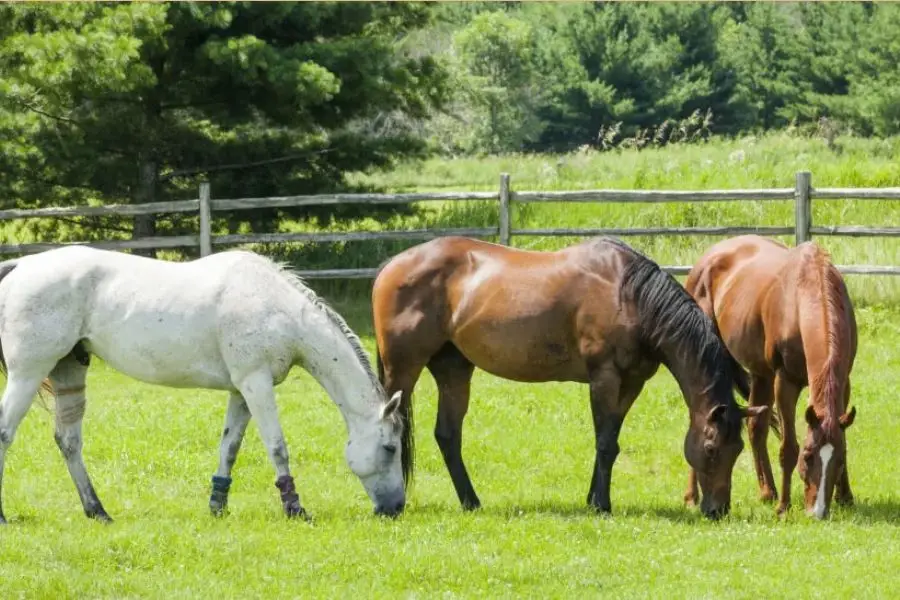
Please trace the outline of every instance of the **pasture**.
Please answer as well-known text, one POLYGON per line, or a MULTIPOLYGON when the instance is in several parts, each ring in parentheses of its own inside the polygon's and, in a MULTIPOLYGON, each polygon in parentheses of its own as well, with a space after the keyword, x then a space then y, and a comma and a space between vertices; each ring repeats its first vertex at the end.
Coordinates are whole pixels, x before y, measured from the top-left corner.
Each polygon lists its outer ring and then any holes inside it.
MULTIPOLYGON (((595 451, 586 387, 573 384, 515 384, 476 371, 462 449, 483 509, 463 514, 432 434, 437 393, 430 375, 422 376, 416 394, 418 469, 405 514, 397 520, 375 518, 363 488, 344 462, 345 429, 338 409, 309 375, 297 369, 278 389, 280 412, 301 499, 315 522, 292 522, 283 518, 271 467, 253 423, 237 462, 227 518, 215 519, 208 515, 209 482, 216 466, 226 401, 224 393, 154 387, 121 376, 95 359, 88 378, 88 411, 85 420, 85 461, 101 499, 115 521, 110 527, 87 520, 53 438, 53 415, 37 402, 22 424, 7 459, 3 496, 9 527, 0 528, 0 588, 10 597, 99 598, 166 597, 438 597, 726 597, 755 598, 774 589, 789 597, 891 597, 900 584, 900 468, 900 417, 894 397, 900 382, 900 279, 851 276, 848 281, 861 331, 851 399, 860 412, 848 435, 848 462, 857 506, 835 511, 827 523, 810 520, 797 505, 803 489, 796 475, 793 481, 794 508, 783 520, 759 500, 748 446, 735 467, 731 516, 714 524, 681 504, 688 468, 681 452, 688 412, 673 378, 663 369, 648 384, 624 423, 612 486, 613 516, 594 515, 584 505, 595 451)), ((438 161, 358 179, 387 191, 495 189, 500 171, 510 172, 517 189, 664 188, 687 189, 791 186, 796 170, 811 169, 814 186, 900 186, 900 142, 838 139, 839 153, 821 141, 781 135, 662 149, 548 157, 508 157, 438 161)), ((558 205, 517 207, 513 226, 577 226, 778 225, 792 222, 790 202, 696 205, 558 205)), ((304 268, 369 267, 411 244, 377 242, 294 248, 261 245, 254 248, 304 268)), ((370 218, 328 227, 380 229, 496 224, 495 205, 443 205, 381 221, 370 218)), ((900 202, 814 202, 813 223, 900 226, 900 202)), ((367 280, 347 283, 315 282, 373 351, 367 280)), ((839 263, 900 264, 900 244, 894 239, 831 239, 823 240, 839 263)), ((690 264, 714 241, 703 237, 626 238, 661 264, 690 264)), ((547 249, 571 243, 573 239, 513 237, 514 246, 547 249)), ((10 241, 24 241, 23 229, 3 228, 10 241)), ((311 224, 284 221, 281 230, 310 229, 311 224)), ((777 458, 777 441, 770 438, 770 454, 777 458)))
MULTIPOLYGON (((714 524, 680 503, 687 472, 681 452, 687 411, 673 378, 662 370, 649 384, 625 421, 612 483, 613 515, 605 518, 589 512, 584 503, 594 454, 586 387, 573 384, 515 384, 476 372, 463 452, 485 508, 469 515, 460 509, 432 434, 437 399, 432 378, 423 375, 416 394, 418 472, 405 514, 395 521, 374 517, 362 487, 343 462, 344 426, 337 409, 310 376, 298 370, 279 388, 280 410, 302 501, 315 518, 313 523, 287 521, 282 515, 267 457, 252 423, 235 469, 229 516, 219 520, 208 515, 209 479, 215 468, 226 399, 221 393, 154 387, 129 380, 95 360, 88 381, 88 411, 85 421, 85 458, 97 491, 116 523, 107 526, 84 519, 74 488, 52 439, 52 415, 37 402, 24 421, 8 457, 3 503, 11 526, 0 529, 0 582, 11 597, 257 597, 270 594, 295 597, 568 597, 576 593, 614 597, 757 597, 761 590, 780 590, 789 597, 811 597, 825 590, 838 597, 889 597, 897 587, 900 558, 896 548, 900 515, 900 472, 897 468, 900 422, 893 395, 900 382, 900 313, 882 308, 858 309, 861 339, 854 379, 854 402, 860 414, 848 434, 850 475, 858 503, 853 509, 837 509, 827 523, 811 520, 796 506, 784 520, 759 501, 747 447, 735 469, 732 515, 714 524)), ((365 305, 337 305, 373 352, 370 321, 365 305)), ((803 491, 794 478, 795 500, 803 491)))

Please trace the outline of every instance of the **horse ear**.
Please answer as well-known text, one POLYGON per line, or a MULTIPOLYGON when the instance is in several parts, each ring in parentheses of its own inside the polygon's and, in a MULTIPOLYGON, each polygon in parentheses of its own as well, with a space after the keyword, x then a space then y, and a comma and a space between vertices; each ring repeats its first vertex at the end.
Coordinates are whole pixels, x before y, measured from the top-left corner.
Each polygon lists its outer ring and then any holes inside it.
POLYGON ((854 405, 849 412, 842 415, 839 419, 841 429, 845 429, 852 425, 855 419, 856 412, 856 408, 854 405))
POLYGON ((814 429, 820 426, 821 422, 812 405, 809 405, 806 410, 805 415, 806 420, 809 427, 814 429))
POLYGON ((741 407, 741 413, 743 418, 758 417, 764 414, 768 411, 768 406, 749 406, 747 407, 741 407))
POLYGON ((706 417, 707 423, 712 424, 718 419, 720 415, 724 415, 724 414, 727 409, 727 405, 717 405, 712 408, 708 413, 706 417))
POLYGON ((402 397, 402 391, 398 390, 393 395, 389 401, 382 407, 381 418, 384 419, 388 418, 396 412, 400 405, 402 397))

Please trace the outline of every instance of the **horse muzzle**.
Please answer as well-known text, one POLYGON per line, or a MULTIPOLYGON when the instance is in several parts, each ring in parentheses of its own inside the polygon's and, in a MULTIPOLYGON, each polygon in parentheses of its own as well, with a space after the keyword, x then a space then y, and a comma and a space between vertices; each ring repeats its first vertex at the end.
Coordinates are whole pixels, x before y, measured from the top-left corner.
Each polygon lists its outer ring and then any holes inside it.
POLYGON ((403 493, 391 498, 383 500, 379 500, 376 504, 374 512, 376 515, 394 518, 400 515, 403 511, 405 507, 405 498, 403 493))

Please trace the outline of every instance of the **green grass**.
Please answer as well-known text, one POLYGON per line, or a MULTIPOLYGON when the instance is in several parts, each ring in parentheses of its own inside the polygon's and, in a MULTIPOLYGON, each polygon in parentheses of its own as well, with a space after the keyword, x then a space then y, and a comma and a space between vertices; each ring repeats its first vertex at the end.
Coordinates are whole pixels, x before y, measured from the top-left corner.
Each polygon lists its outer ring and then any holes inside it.
MULTIPOLYGON (((255 427, 251 426, 236 467, 230 515, 220 520, 207 515, 208 481, 215 467, 226 398, 221 393, 153 387, 130 380, 96 361, 89 375, 89 406, 85 424, 86 460, 99 494, 116 522, 109 527, 85 520, 73 486, 52 440, 52 415, 36 404, 24 421, 8 457, 3 500, 10 526, 0 529, 0 588, 7 597, 49 598, 462 597, 759 597, 759 593, 801 597, 887 598, 896 595, 900 558, 897 548, 900 519, 900 417, 893 396, 900 383, 900 311, 868 307, 858 311, 861 333, 853 396, 860 413, 849 434, 849 462, 857 507, 837 511, 827 523, 809 520, 797 506, 784 520, 758 501, 748 448, 735 469, 732 515, 717 524, 680 505, 687 472, 681 451, 687 412, 673 379, 664 371, 651 380, 626 421, 613 482, 613 517, 594 516, 584 505, 594 452, 586 388, 573 384, 515 384, 477 372, 464 437, 464 453, 484 509, 471 515, 461 511, 431 433, 437 408, 434 382, 425 374, 417 387, 419 470, 406 513, 395 522, 374 517, 363 489, 343 462, 344 426, 338 410, 307 374, 299 371, 279 388, 281 414, 303 503, 316 519, 312 525, 282 518, 270 467, 255 427)), ((365 305, 340 305, 371 351, 371 329, 365 305)), ((793 493, 799 499, 802 487, 795 476, 793 493)))

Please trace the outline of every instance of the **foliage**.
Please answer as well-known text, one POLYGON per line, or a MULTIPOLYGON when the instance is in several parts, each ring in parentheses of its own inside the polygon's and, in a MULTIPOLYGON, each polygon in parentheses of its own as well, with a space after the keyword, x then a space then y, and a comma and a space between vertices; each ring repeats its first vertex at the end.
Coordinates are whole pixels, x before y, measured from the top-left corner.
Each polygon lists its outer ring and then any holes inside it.
POLYGON ((466 91, 473 81, 480 82, 479 93, 465 92, 454 105, 455 123, 439 117, 430 130, 444 152, 568 150, 587 144, 605 149, 604 136, 614 126, 622 139, 638 138, 695 114, 710 115, 709 132, 731 134, 815 123, 823 116, 866 134, 891 135, 899 129, 897 92, 900 74, 896 35, 900 8, 889 3, 593 3, 474 3, 444 8, 443 17, 461 32, 441 50, 456 59, 455 86, 466 91), (508 31, 527 31, 534 44, 524 53, 507 44, 507 55, 516 57, 518 71, 528 74, 518 88, 508 86, 495 70, 490 82, 478 79, 485 62, 464 59, 472 54, 469 33, 479 32, 486 45, 501 23, 508 31), (495 98, 490 115, 520 126, 484 127, 484 96, 495 98))
MULTIPOLYGON (((402 45, 408 33, 427 24, 431 11, 426 5, 401 3, 212 3, 143 3, 129 4, 9 4, 0 9, 0 198, 20 206, 88 202, 148 202, 195 196, 198 180, 210 179, 215 195, 232 197, 321 192, 342 188, 344 171, 384 167, 399 157, 421 154, 425 147, 414 126, 444 97, 444 71, 432 56, 414 56, 402 45)), ((275 212, 252 212, 253 221, 270 220, 275 212)), ((252 213, 236 213, 233 224, 252 213)))

